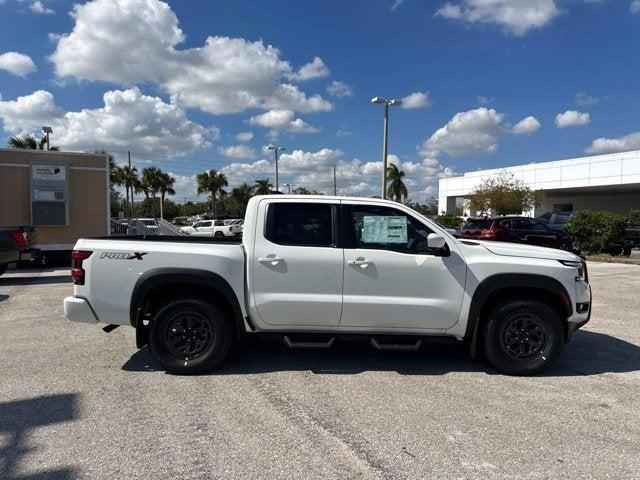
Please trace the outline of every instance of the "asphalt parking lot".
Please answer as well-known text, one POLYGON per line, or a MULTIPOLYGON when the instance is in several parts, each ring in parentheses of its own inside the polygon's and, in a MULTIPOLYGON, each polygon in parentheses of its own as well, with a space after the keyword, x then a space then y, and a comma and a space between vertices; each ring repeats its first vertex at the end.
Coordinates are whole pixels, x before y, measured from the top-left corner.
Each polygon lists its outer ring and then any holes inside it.
POLYGON ((114 479, 309 478, 328 479, 375 478, 455 479, 640 478, 640 266, 591 263, 590 276, 594 292, 593 320, 568 344, 558 366, 540 377, 522 378, 499 375, 483 364, 470 360, 462 347, 429 347, 418 353, 377 352, 360 345, 345 345, 331 351, 291 351, 278 344, 249 343, 238 349, 217 373, 194 377, 177 377, 158 371, 146 349, 136 351, 133 329, 122 327, 107 335, 97 326, 74 324, 63 319, 62 298, 73 291, 66 270, 6 273, 0 280, 0 479, 114 479))

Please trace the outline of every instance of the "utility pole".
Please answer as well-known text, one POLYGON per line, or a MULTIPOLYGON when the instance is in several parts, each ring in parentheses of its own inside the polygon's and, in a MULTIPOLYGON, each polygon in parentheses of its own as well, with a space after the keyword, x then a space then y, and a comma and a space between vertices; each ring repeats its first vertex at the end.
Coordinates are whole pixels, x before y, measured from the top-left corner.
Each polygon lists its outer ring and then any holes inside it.
POLYGON ((402 101, 394 99, 388 100, 383 97, 374 97, 371 101, 371 103, 380 104, 384 104, 384 120, 383 143, 383 154, 382 162, 383 166, 382 177, 382 187, 381 198, 386 199, 387 170, 388 140, 389 106, 398 106, 402 104, 402 101))
POLYGON ((336 172, 336 166, 334 163, 333 168, 333 182, 334 196, 337 196, 337 191, 336 172))
POLYGON ((275 192, 279 191, 279 183, 278 166, 278 162, 279 152, 286 150, 286 148, 284 147, 277 146, 273 145, 269 145, 268 147, 267 145, 267 150, 273 150, 275 155, 275 192))
MULTIPOLYGON (((134 193, 134 185, 131 185, 131 205, 130 218, 133 218, 134 214, 134 197, 133 199, 134 193)), ((128 164, 130 172, 131 173, 132 172, 131 163, 131 153, 128 149, 128 164)))

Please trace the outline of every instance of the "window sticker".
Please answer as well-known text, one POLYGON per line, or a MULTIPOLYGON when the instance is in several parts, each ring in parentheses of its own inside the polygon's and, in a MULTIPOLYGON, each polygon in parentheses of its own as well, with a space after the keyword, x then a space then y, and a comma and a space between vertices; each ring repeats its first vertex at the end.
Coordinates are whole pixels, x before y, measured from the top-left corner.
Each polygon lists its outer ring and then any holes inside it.
POLYGON ((402 216, 363 216, 362 243, 386 243, 407 244, 407 218, 402 216))

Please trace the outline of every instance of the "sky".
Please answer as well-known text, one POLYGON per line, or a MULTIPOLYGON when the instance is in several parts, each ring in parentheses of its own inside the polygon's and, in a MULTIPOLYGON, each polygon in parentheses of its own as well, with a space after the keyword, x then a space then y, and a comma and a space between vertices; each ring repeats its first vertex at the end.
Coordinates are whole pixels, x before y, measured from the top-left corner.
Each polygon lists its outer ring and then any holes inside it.
POLYGON ((369 102, 374 95, 403 100, 402 107, 390 107, 389 160, 403 169, 411 200, 421 202, 437 194, 437 179, 473 170, 640 149, 640 0, 349 0, 345 1, 253 0, 214 1, 102 0, 75 3, 62 0, 0 0, 0 146, 11 136, 31 132, 39 135, 41 125, 53 126, 52 143, 70 151, 109 150, 123 163, 129 150, 138 169, 156 164, 176 177, 176 201, 198 199, 193 175, 210 167, 225 172, 232 186, 262 178, 276 179, 273 154, 264 147, 273 144, 285 147, 279 162, 281 191, 286 183, 332 193, 334 164, 339 195, 370 195, 379 194, 382 149, 383 107, 369 102))

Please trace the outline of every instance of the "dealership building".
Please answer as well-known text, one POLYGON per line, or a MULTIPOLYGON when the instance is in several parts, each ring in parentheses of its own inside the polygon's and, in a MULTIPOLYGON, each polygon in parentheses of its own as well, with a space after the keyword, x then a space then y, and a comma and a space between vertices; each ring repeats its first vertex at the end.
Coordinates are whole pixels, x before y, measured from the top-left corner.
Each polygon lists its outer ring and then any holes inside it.
MULTIPOLYGON (((463 199, 468 198, 475 188, 485 180, 506 171, 540 194, 540 204, 531 211, 521 213, 531 216, 538 216, 544 212, 557 211, 602 210, 624 214, 628 214, 631 209, 640 209, 640 150, 627 152, 538 163, 508 167, 500 169, 480 170, 466 173, 461 176, 441 179, 439 183, 439 212, 454 213, 463 199)), ((464 216, 471 214, 465 206, 464 216)))

